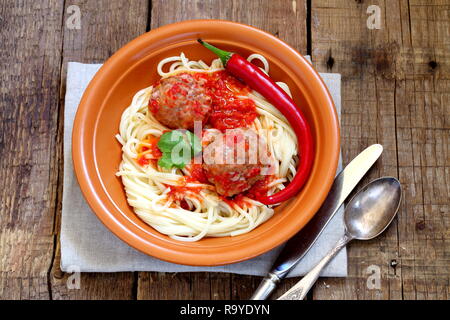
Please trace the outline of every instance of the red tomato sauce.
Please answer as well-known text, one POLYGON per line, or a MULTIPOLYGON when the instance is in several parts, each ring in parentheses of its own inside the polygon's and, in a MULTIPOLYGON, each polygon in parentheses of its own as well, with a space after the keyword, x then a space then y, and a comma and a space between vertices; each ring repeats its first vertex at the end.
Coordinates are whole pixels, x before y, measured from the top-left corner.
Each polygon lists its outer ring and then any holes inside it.
POLYGON ((220 199, 226 203, 231 207, 232 207, 235 205, 236 205, 242 208, 245 206, 250 207, 252 204, 247 200, 243 194, 239 194, 232 198, 228 198, 224 196, 220 196, 220 199))
POLYGON ((209 183, 202 166, 203 165, 199 164, 192 163, 191 166, 190 175, 191 173, 191 178, 195 181, 206 184, 209 183))
POLYGON ((159 159, 162 155, 162 153, 157 146, 159 139, 158 137, 150 136, 147 139, 143 140, 138 148, 138 156, 136 160, 139 165, 143 166, 147 165, 152 162, 154 162, 155 159, 159 159))
POLYGON ((256 200, 261 197, 266 196, 269 190, 269 186, 268 185, 273 181, 275 177, 272 175, 268 175, 264 177, 264 179, 257 181, 250 189, 246 191, 246 196, 252 199, 256 200))
POLYGON ((183 201, 185 196, 189 191, 191 197, 192 196, 196 194, 198 194, 202 190, 202 186, 187 186, 188 183, 197 182, 197 181, 190 177, 189 177, 183 176, 185 177, 180 177, 180 182, 181 184, 177 186, 167 185, 165 186, 169 189, 168 196, 168 197, 174 200, 178 200, 183 201))
POLYGON ((137 159, 137 163, 141 166, 144 166, 149 164, 150 163, 150 159, 148 159, 143 156, 139 156, 137 159))
POLYGON ((248 127, 258 117, 255 104, 253 100, 239 97, 248 94, 252 89, 224 70, 211 73, 194 73, 193 76, 198 79, 206 79, 205 85, 212 100, 212 110, 208 122, 211 126, 222 131, 235 128, 244 127, 248 127))
POLYGON ((186 200, 182 199, 184 200, 180 200, 180 207, 185 210, 190 210, 190 208, 186 200))

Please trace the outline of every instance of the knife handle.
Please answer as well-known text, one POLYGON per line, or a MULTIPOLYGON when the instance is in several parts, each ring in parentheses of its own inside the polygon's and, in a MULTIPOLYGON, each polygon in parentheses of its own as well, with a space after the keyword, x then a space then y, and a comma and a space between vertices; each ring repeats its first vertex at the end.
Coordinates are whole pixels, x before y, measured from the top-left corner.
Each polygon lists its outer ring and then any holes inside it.
POLYGON ((276 275, 272 273, 268 273, 264 279, 261 282, 259 286, 254 293, 250 299, 251 300, 265 300, 269 297, 280 281, 280 278, 276 275))

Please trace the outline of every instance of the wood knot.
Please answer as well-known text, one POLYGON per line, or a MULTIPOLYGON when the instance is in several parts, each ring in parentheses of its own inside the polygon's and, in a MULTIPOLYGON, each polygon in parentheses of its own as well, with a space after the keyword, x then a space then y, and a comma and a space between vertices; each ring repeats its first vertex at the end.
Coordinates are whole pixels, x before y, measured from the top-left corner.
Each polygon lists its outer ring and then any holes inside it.
POLYGON ((425 226, 425 221, 422 220, 416 223, 416 229, 421 231, 425 229, 426 225, 425 226))
POLYGON ((377 47, 365 47, 367 46, 353 47, 351 50, 351 65, 355 67, 353 73, 362 75, 360 74, 368 73, 376 76, 380 76, 386 79, 392 79, 396 78, 396 61, 398 57, 399 48, 397 43, 393 42, 377 47))
POLYGON ((380 73, 391 68, 391 62, 392 62, 387 52, 383 50, 381 50, 375 52, 375 64, 377 72, 381 72, 380 73))
POLYGON ((438 67, 438 63, 435 61, 433 60, 429 62, 428 65, 432 71, 433 70, 436 69, 438 67))
POLYGON ((335 61, 333 57, 331 56, 327 59, 326 64, 328 69, 332 69, 334 65, 335 61))

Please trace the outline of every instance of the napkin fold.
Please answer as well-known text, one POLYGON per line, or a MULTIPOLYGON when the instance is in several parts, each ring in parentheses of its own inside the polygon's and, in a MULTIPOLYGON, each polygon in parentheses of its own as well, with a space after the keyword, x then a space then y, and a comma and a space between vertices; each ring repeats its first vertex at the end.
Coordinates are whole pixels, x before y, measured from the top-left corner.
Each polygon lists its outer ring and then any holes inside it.
MULTIPOLYGON (((68 65, 64 120, 64 174, 62 208, 61 235, 61 270, 68 272, 78 271, 83 272, 113 272, 136 271, 179 272, 225 272, 248 275, 265 275, 278 255, 283 245, 252 259, 242 262, 223 266, 211 267, 197 267, 174 264, 148 256, 132 248, 118 238, 103 225, 92 211, 83 197, 74 173, 71 150, 73 121, 82 95, 90 81, 102 64, 84 64, 70 61, 68 65)), ((344 233, 343 218, 343 209, 342 207, 323 232, 313 247, 291 273, 289 277, 304 275, 329 251, 344 233)), ((347 273, 347 258, 345 247, 330 263, 323 271, 322 276, 337 277, 345 277, 347 273)), ((341 79, 340 74, 333 74, 323 73, 321 75, 333 98, 339 115, 341 110, 341 98, 340 93, 341 79)), ((341 170, 341 160, 338 168, 341 170)))

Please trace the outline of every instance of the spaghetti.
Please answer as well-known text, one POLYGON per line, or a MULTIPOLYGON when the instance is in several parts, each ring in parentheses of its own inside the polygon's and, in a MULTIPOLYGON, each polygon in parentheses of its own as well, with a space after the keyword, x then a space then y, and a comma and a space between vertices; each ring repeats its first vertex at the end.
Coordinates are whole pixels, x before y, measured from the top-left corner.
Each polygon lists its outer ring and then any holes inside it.
MULTIPOLYGON (((250 99, 255 103, 257 115, 248 126, 267 142, 267 148, 274 160, 274 173, 271 179, 266 179, 256 182, 254 188, 233 198, 227 198, 219 194, 214 186, 198 174, 198 165, 193 162, 181 169, 175 167, 166 169, 159 166, 157 160, 160 154, 156 144, 158 138, 170 129, 157 120, 148 107, 154 85, 137 92, 133 98, 130 106, 123 112, 117 139, 122 144, 123 156, 117 175, 121 177, 126 192, 128 203, 142 220, 160 232, 180 241, 197 241, 204 237, 215 237, 232 236, 247 233, 270 218, 274 213, 273 206, 266 206, 251 196, 257 192, 265 192, 268 196, 282 189, 295 177, 298 161, 296 136, 286 119, 276 108, 255 91, 244 92, 240 99, 250 99)), ((157 72, 163 79, 184 73, 202 73, 211 74, 225 70, 219 59, 214 60, 209 67, 204 61, 191 61, 182 55, 165 58, 157 65, 157 72)), ((248 57, 249 62, 255 59, 262 61, 262 71, 269 74, 269 65, 266 59, 257 53, 248 57)), ((289 87, 285 83, 277 82, 280 86, 290 95, 289 87)))

